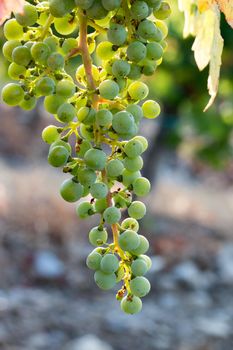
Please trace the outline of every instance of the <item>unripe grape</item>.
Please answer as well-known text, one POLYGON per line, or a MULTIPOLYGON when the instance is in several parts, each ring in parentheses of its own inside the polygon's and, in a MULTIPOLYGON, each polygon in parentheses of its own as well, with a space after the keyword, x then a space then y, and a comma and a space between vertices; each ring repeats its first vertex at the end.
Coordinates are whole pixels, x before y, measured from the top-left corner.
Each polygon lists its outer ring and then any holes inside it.
POLYGON ((27 66, 31 60, 31 56, 30 51, 26 46, 18 46, 13 50, 12 54, 12 58, 13 62, 20 65, 27 66))
POLYGON ((145 137, 141 136, 137 135, 139 136, 135 136, 133 139, 133 140, 138 141, 141 143, 142 147, 142 152, 145 152, 147 150, 148 146, 148 142, 145 137))
POLYGON ((123 60, 115 60, 112 66, 112 72, 115 77, 120 78, 125 77, 129 74, 130 70, 130 66, 128 62, 123 60))
POLYGON ((142 276, 147 272, 148 268, 146 263, 143 259, 137 258, 139 259, 134 260, 131 266, 131 269, 134 276, 142 276))
POLYGON ((102 5, 101 0, 95 0, 92 5, 92 6, 88 8, 86 12, 88 17, 92 18, 93 19, 101 19, 105 18, 108 13, 108 12, 102 5))
POLYGON ((68 123, 72 121, 76 116, 76 110, 74 106, 72 104, 68 103, 64 103, 58 108, 57 112, 57 116, 59 120, 60 121, 64 123, 68 123))
POLYGON ((124 147, 124 151, 129 158, 134 158, 142 154, 143 149, 142 146, 141 142, 137 140, 133 139, 126 143, 124 147))
POLYGON ((149 243, 147 239, 143 235, 139 235, 140 242, 137 248, 132 250, 131 253, 131 254, 139 256, 139 255, 144 254, 148 251, 149 247, 149 243))
MULTIPOLYGON (((167 36, 168 34, 168 28, 167 24, 163 21, 159 20, 156 20, 155 23, 158 28, 159 28, 163 35, 162 38, 163 41, 167 36)), ((163 44, 161 43, 160 43, 161 45, 163 44)))
POLYGON ((103 170, 105 166, 107 158, 106 154, 101 150, 92 148, 94 149, 92 149, 88 150, 85 154, 84 159, 86 163, 86 164, 90 169, 97 170, 103 170))
POLYGON ((160 59, 163 55, 163 50, 162 46, 159 43, 153 42, 147 44, 147 57, 149 60, 153 60, 155 61, 160 59))
POLYGON ((55 37, 50 37, 52 36, 45 38, 43 41, 49 48, 51 52, 54 52, 58 50, 59 46, 59 39, 55 37))
POLYGON ((93 184, 92 184, 90 188, 90 193, 94 198, 98 199, 105 198, 107 196, 108 192, 108 187, 105 183, 101 182, 97 182, 93 184))
POLYGON ((94 0, 75 0, 76 5, 82 9, 86 10, 92 6, 94 2, 94 0))
POLYGON ((36 97, 34 96, 25 95, 23 99, 19 104, 20 108, 22 108, 24 110, 28 111, 34 109, 36 107, 37 101, 36 97))
POLYGON ((35 61, 36 62, 40 64, 45 64, 50 54, 50 50, 48 46, 48 45, 44 44, 46 43, 39 42, 35 43, 34 43, 31 48, 31 54, 33 58, 35 61))
POLYGON ((121 4, 121 0, 101 0, 102 2, 103 7, 108 11, 112 11, 117 8, 119 8, 121 4))
POLYGON ((105 210, 103 214, 103 217, 106 223, 110 225, 117 223, 120 220, 121 216, 121 212, 118 208, 114 207, 109 207, 106 209, 105 210))
POLYGON ((110 274, 107 274, 99 270, 100 271, 96 271, 94 275, 94 279, 97 285, 100 289, 107 290, 112 289, 116 283, 116 276, 114 273, 110 274))
POLYGON ((131 43, 130 43, 127 49, 127 55, 129 60, 137 63, 138 62, 139 62, 145 58, 147 53, 147 49, 145 45, 139 41, 135 41, 131 43))
POLYGON ((35 24, 37 22, 38 16, 37 12, 36 7, 28 3, 26 3, 25 5, 24 3, 23 9, 21 12, 17 13, 15 13, 15 17, 17 21, 20 25, 25 27, 27 26, 31 26, 35 24))
POLYGON ((74 0, 49 0, 49 10, 52 16, 60 18, 61 17, 62 17, 72 10, 75 6, 75 4, 74 0))
POLYGON ((137 101, 138 100, 142 100, 148 96, 149 90, 146 84, 143 83, 138 81, 134 81, 136 82, 131 83, 128 89, 129 94, 132 99, 137 101))
POLYGON ((125 42, 127 38, 127 33, 124 26, 120 24, 114 23, 110 23, 110 26, 107 32, 108 40, 113 44, 118 46, 122 46, 125 42))
POLYGON ((56 89, 56 94, 61 96, 65 98, 69 98, 73 96, 75 92, 75 83, 74 85, 73 81, 65 79, 61 79, 57 84, 56 89))
POLYGON ((132 130, 134 125, 134 120, 133 116, 129 113, 125 111, 123 111, 116 113, 113 117, 112 126, 115 131, 119 134, 123 134, 132 130))
POLYGON ((160 114, 161 110, 159 105, 156 101, 150 100, 146 101, 145 101, 142 106, 142 109, 145 117, 149 119, 153 119, 157 117, 160 114))
POLYGON ((8 74, 11 79, 15 80, 19 80, 25 77, 27 71, 25 67, 21 65, 15 64, 17 63, 12 62, 8 68, 8 74))
POLYGON ((77 27, 77 19, 73 16, 71 14, 67 14, 67 15, 61 18, 56 18, 54 21, 54 25, 57 32, 63 35, 68 35, 74 32, 77 27))
POLYGON ((98 270, 100 267, 100 263, 102 258, 101 254, 94 250, 94 251, 90 253, 87 257, 86 261, 86 265, 87 265, 89 269, 96 270, 98 270))
POLYGON ((92 170, 88 168, 80 168, 78 174, 78 179, 81 184, 85 186, 90 186, 94 183, 95 183, 97 177, 95 172, 92 170))
POLYGON ((74 38, 68 38, 66 39, 65 39, 62 45, 62 52, 66 55, 72 50, 76 48, 77 48, 78 44, 77 40, 74 38))
MULTIPOLYGON (((106 243, 108 238, 108 234, 105 228, 95 227, 91 229, 89 233, 89 239, 90 243, 94 246, 98 246, 102 245, 106 243)), ((112 272, 114 272, 113 270, 112 272)))
POLYGON ((88 150, 92 148, 92 146, 90 142, 86 140, 81 139, 79 143, 76 146, 76 153, 78 156, 79 157, 83 158, 85 154, 88 150))
POLYGON ((138 124, 141 120, 143 117, 143 113, 142 109, 139 105, 133 104, 127 106, 126 111, 133 115, 135 122, 136 123, 138 124))
POLYGON ((23 29, 21 25, 14 19, 15 18, 11 19, 6 22, 5 23, 3 29, 4 36, 5 36, 7 40, 21 40, 23 36, 23 29))
POLYGON ((162 0, 147 0, 148 5, 152 8, 154 9, 158 9, 161 5, 162 0))
POLYGON ((19 46, 21 46, 21 42, 18 40, 8 40, 10 41, 6 41, 3 46, 2 49, 3 54, 5 58, 7 58, 8 61, 12 62, 12 53, 15 48, 19 46))
MULTIPOLYGON (((133 189, 134 193, 138 196, 146 196, 150 191, 151 187, 150 183, 148 179, 144 177, 138 177, 133 183, 133 189)), ((140 170, 139 168, 138 170, 140 170)))
POLYGON ((51 144, 56 141, 59 137, 59 133, 56 126, 52 125, 50 125, 45 128, 44 129, 42 133, 42 137, 43 141, 49 144, 51 144))
POLYGON ((95 208, 96 212, 101 213, 103 213, 108 206, 107 199, 105 198, 101 199, 97 199, 95 202, 95 208))
POLYGON ((113 159, 109 161, 106 166, 106 170, 108 177, 117 177, 121 175, 124 169, 124 167, 122 163, 119 159, 113 159))
MULTIPOLYGON (((126 169, 131 172, 135 172, 142 169, 143 165, 143 161, 142 157, 138 156, 139 157, 132 158, 126 157, 124 160, 124 164, 126 169)), ((137 193, 134 190, 135 194, 137 193)))
POLYGON ((146 208, 145 204, 139 201, 136 201, 132 202, 128 209, 129 216, 138 220, 142 218, 146 213, 146 208))
POLYGON ((60 193, 63 199, 67 201, 68 202, 75 202, 79 200, 82 197, 83 193, 83 186, 72 179, 68 179, 63 182, 60 189, 60 193))
POLYGON ((48 160, 49 164, 55 167, 60 167, 65 165, 66 164, 69 157, 69 153, 67 149, 65 147, 61 146, 55 146, 49 151, 48 160))
POLYGON ((122 229, 125 230, 132 230, 136 232, 138 232, 139 228, 139 224, 138 224, 137 220, 136 220, 132 218, 126 218, 126 219, 122 221, 121 226, 122 229))
POLYGON ((17 84, 13 83, 9 83, 3 87, 1 94, 2 100, 7 104, 11 106, 15 106, 19 105, 20 102, 22 102, 24 96, 24 92, 21 86, 17 84))
POLYGON ((130 251, 134 249, 136 249, 140 242, 138 234, 134 231, 132 230, 127 230, 120 234, 119 239, 119 245, 121 248, 122 249, 126 251, 130 251))
POLYGON ((130 10, 132 19, 134 19, 138 21, 140 21, 144 19, 148 16, 149 12, 149 9, 147 3, 144 1, 140 1, 136 0, 132 5, 130 10))
POLYGON ((100 83, 99 87, 99 91, 101 96, 102 97, 106 99, 112 100, 118 95, 119 91, 119 87, 117 83, 114 81, 109 79, 100 83))
POLYGON ((43 77, 38 80, 37 81, 35 87, 37 96, 48 96, 53 94, 55 90, 55 84, 54 80, 48 77, 43 77))
POLYGON ((45 97, 44 102, 44 106, 46 111, 52 114, 57 114, 57 111, 60 106, 65 102, 65 99, 60 96, 55 94, 56 95, 50 95, 45 97))
POLYGON ((80 135, 85 139, 89 141, 93 141, 94 140, 94 136, 93 127, 92 127, 88 125, 81 124, 80 127, 80 135))
POLYGON ((151 61, 146 61, 148 62, 144 62, 143 69, 142 68, 142 73, 146 76, 152 76, 154 74, 157 67, 156 63, 155 63, 151 61))
POLYGON ((63 68, 65 63, 64 57, 60 54, 56 52, 54 52, 48 57, 47 62, 47 64, 49 68, 55 71, 63 68))
POLYGON ((150 40, 156 40, 157 38, 158 33, 157 33, 159 30, 154 24, 151 20, 146 19, 141 22, 140 23, 137 30, 138 35, 142 37, 143 39, 150 40))
POLYGON ((139 256, 139 258, 144 260, 146 262, 148 270, 150 270, 152 266, 152 262, 149 256, 145 255, 144 256, 143 254, 139 256))
POLYGON ((95 116, 96 118, 96 122, 99 124, 97 125, 108 127, 112 122, 112 118, 113 118, 112 114, 109 110, 105 109, 100 109, 102 110, 97 111, 96 116, 95 116))
POLYGON ((109 274, 113 273, 117 271, 119 267, 119 261, 115 255, 113 254, 106 254, 102 259, 100 265, 100 269, 105 273, 109 274))
POLYGON ((80 203, 76 209, 76 212, 79 218, 83 219, 88 217, 89 216, 93 214, 93 205, 90 203, 86 201, 85 201, 81 203, 80 203))
POLYGON ((167 19, 170 15, 171 13, 171 9, 169 3, 168 3, 164 1, 163 1, 160 6, 159 9, 158 9, 153 12, 155 17, 161 20, 167 19))
POLYGON ((126 169, 125 168, 122 174, 122 183, 125 184, 123 185, 127 187, 131 185, 132 185, 135 180, 136 179, 141 176, 141 175, 140 171, 132 172, 131 172, 126 169))
POLYGON ((146 278, 142 276, 137 276, 139 277, 136 277, 132 280, 130 282, 130 287, 131 291, 134 295, 139 297, 143 297, 148 294, 151 288, 150 283, 147 278, 146 278))
POLYGON ((140 312, 142 308, 142 302, 140 298, 136 296, 132 295, 133 296, 128 296, 124 297, 121 301, 121 307, 122 311, 123 311, 128 314, 135 314, 140 312))
POLYGON ((138 65, 134 63, 130 64, 130 71, 128 75, 128 78, 133 80, 137 80, 140 79, 141 75, 141 67, 138 65))
POLYGON ((59 146, 61 146, 67 149, 68 153, 71 154, 71 148, 70 144, 62 140, 59 139, 57 140, 51 144, 50 149, 51 151, 52 149, 53 148, 59 146))
POLYGON ((115 52, 113 50, 113 44, 107 41, 103 41, 98 44, 96 51, 97 56, 101 59, 105 61, 106 59, 106 61, 110 59, 114 56, 115 52))

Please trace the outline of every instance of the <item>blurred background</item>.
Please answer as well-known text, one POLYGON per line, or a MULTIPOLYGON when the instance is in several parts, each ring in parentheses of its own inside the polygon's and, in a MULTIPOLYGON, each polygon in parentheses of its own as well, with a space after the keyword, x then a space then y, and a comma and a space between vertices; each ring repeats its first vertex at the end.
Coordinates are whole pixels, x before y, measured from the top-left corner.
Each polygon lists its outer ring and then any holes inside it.
MULTIPOLYGON (((222 18, 222 32, 225 42, 219 94, 214 106, 206 113, 202 112, 208 100, 207 87, 207 71, 200 73, 195 64, 191 50, 193 39, 182 40, 183 17, 174 6, 174 12, 169 22, 170 32, 167 51, 163 63, 158 69, 155 76, 147 80, 150 86, 150 97, 160 101, 163 111, 157 121, 143 121, 141 132, 150 140, 150 147, 144 159, 145 165, 143 174, 153 182, 152 192, 145 200, 148 206, 148 213, 141 225, 141 231, 150 240, 151 246, 149 254, 153 261, 153 267, 148 276, 152 285, 152 291, 144 300, 143 312, 135 316, 128 316, 122 313, 113 293, 100 291, 93 282, 93 275, 85 265, 86 256, 92 250, 86 235, 96 220, 79 221, 75 214, 75 206, 64 202, 59 195, 59 186, 66 176, 46 163, 48 147, 40 139, 41 129, 54 121, 39 104, 34 112, 25 112, 17 108, 9 108, 1 103, 0 110, 0 288, 0 350, 132 350, 138 348, 142 350, 233 350, 233 117, 233 31, 222 18)), ((0 83, 2 87, 7 81, 7 64, 0 55, 0 83)), ((77 65, 77 59, 72 59, 73 68, 77 65)), ((5 42, 1 33, 1 45, 5 42)))

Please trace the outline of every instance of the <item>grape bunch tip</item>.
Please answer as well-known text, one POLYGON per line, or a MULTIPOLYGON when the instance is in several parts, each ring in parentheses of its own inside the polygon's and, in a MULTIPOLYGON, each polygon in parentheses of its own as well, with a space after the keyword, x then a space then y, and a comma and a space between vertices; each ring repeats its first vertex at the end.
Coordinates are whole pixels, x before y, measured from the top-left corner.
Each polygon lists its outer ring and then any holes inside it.
POLYGON ((146 254, 149 248, 148 240, 144 236, 139 234, 139 221, 146 215, 146 205, 138 200, 133 200, 133 196, 142 197, 148 195, 151 186, 149 180, 141 176, 140 170, 143 166, 142 154, 147 150, 148 142, 144 137, 137 135, 140 122, 143 117, 153 119, 160 115, 160 105, 155 101, 146 99, 149 93, 147 85, 140 79, 144 76, 152 76, 161 63, 166 46, 167 27, 164 21, 170 14, 171 10, 167 2, 160 0, 55 0, 42 1, 36 0, 29 2, 25 1, 22 12, 16 14, 4 24, 3 31, 7 40, 3 47, 3 55, 9 62, 8 75, 14 82, 8 84, 1 90, 2 100, 10 106, 18 106, 25 110, 34 110, 39 98, 44 97, 44 110, 53 115, 59 126, 49 125, 42 131, 42 139, 49 145, 48 162, 51 166, 59 168, 71 176, 62 183, 60 190, 61 197, 70 204, 81 200, 76 209, 77 216, 82 219, 98 214, 99 218, 98 226, 92 228, 89 233, 89 241, 95 248, 87 257, 86 264, 94 273, 94 279, 98 287, 104 290, 112 289, 117 283, 122 282, 122 287, 117 291, 116 299, 120 301, 122 310, 129 314, 136 314, 142 309, 142 298, 150 292, 150 282, 144 276, 151 267, 151 260, 146 254), (77 67, 75 77, 68 73, 69 62, 76 56, 81 56, 82 63, 77 67), (127 210, 129 218, 121 219, 123 210, 127 210), (70 143, 70 136, 76 140, 74 148, 70 143), (114 241, 109 242, 110 230, 114 241))

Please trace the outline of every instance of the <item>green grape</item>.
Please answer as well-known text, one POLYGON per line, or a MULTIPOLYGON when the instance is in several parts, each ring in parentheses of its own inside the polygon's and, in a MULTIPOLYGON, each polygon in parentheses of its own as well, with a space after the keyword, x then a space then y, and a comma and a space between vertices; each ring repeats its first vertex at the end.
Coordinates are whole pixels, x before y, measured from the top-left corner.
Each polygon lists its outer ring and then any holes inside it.
POLYGON ((17 13, 15 13, 15 17, 17 21, 20 25, 25 27, 34 25, 37 21, 38 19, 38 15, 36 7, 28 3, 26 3, 25 5, 24 3, 23 9, 21 12, 17 13))
POLYGON ((86 201, 83 201, 85 202, 81 202, 78 206, 77 205, 76 212, 79 218, 83 219, 86 218, 94 213, 93 210, 93 205, 90 203, 86 201))
POLYGON ((48 159, 49 164, 53 166, 54 167, 59 167, 64 166, 67 162, 69 157, 69 153, 67 149, 65 147, 61 146, 56 146, 49 150, 48 159))
POLYGON ((102 60, 107 61, 111 59, 114 56, 115 52, 113 49, 113 44, 107 41, 103 41, 98 44, 96 51, 97 56, 102 60))
POLYGON ((31 56, 30 51, 26 46, 18 46, 13 50, 12 54, 12 58, 13 62, 14 62, 19 65, 26 66, 30 63, 31 59, 31 56))
POLYGON ((139 258, 135 260, 134 260, 131 266, 131 269, 134 276, 142 276, 147 272, 148 268, 146 263, 143 259, 139 258))
POLYGON ((97 182, 93 184, 92 184, 90 189, 90 193, 94 198, 98 199, 105 198, 107 196, 108 192, 108 187, 105 183, 101 182, 97 182))
POLYGON ((106 154, 101 150, 99 149, 93 149, 95 148, 88 150, 85 154, 84 159, 86 163, 86 164, 90 169, 97 170, 103 170, 105 166, 107 158, 106 154))
POLYGON ((121 0, 101 0, 102 2, 103 7, 108 11, 112 11, 116 9, 117 8, 119 8, 121 4, 121 0))
POLYGON ((115 60, 112 66, 112 72, 115 77, 118 78, 126 77, 129 74, 130 70, 130 65, 127 61, 121 60, 115 60))
POLYGON ((119 87, 117 83, 115 81, 108 79, 109 80, 104 80, 104 81, 100 83, 99 88, 99 92, 101 96, 102 97, 106 99, 112 100, 118 95, 119 91, 119 87))
POLYGON ((48 113, 55 114, 56 114, 58 109, 65 101, 65 99, 60 96, 55 94, 56 95, 50 95, 45 97, 44 101, 44 105, 45 109, 48 113))
POLYGON ((163 1, 158 9, 157 9, 153 12, 155 17, 161 20, 167 19, 170 15, 171 13, 171 9, 169 3, 168 3, 164 1, 163 1))
POLYGON ((97 124, 104 127, 109 127, 111 125, 113 116, 112 117, 112 113, 108 110, 106 109, 102 109, 98 111, 97 110, 96 116, 95 116, 97 124))
POLYGON ((9 40, 11 41, 6 41, 3 46, 2 48, 2 52, 5 58, 7 58, 8 61, 12 62, 12 53, 15 48, 21 45, 21 42, 18 40, 9 40))
POLYGON ((140 21, 144 19, 148 16, 149 12, 149 9, 147 3, 143 1, 139 1, 137 0, 132 4, 131 9, 131 15, 132 19, 139 21, 140 21))
POLYGON ((128 92, 131 98, 134 100, 139 101, 137 100, 142 100, 146 98, 149 92, 149 90, 146 84, 142 82, 138 81, 134 81, 136 82, 131 83, 128 89, 128 92))
POLYGON ((3 29, 4 36, 5 36, 7 40, 21 40, 23 36, 23 29, 21 25, 14 19, 15 18, 11 19, 6 22, 5 23, 3 29))
POLYGON ((118 159, 111 159, 106 165, 106 172, 108 177, 117 177, 121 175, 123 173, 124 167, 123 163, 118 159))
MULTIPOLYGON (((139 157, 132 158, 126 157, 124 160, 124 165, 127 170, 131 172, 135 172, 142 169, 143 165, 143 161, 142 157, 138 156, 139 157)), ((137 193, 134 190, 135 194, 137 193)))
POLYGON ((102 259, 100 264, 100 268, 102 272, 109 274, 111 274, 117 271, 119 267, 119 261, 115 255, 113 254, 106 254, 102 259))
POLYGON ((137 140, 133 139, 126 143, 124 147, 124 151, 129 158, 134 158, 142 154, 143 149, 142 146, 141 142, 137 140))
POLYGON ((73 179, 66 179, 62 184, 60 189, 60 193, 63 199, 67 201, 68 202, 75 202, 79 200, 82 197, 83 193, 83 186, 79 183, 77 182, 73 179))
POLYGON ((98 270, 100 268, 100 264, 102 257, 102 255, 96 251, 94 249, 94 251, 90 253, 87 257, 86 261, 86 265, 87 265, 89 269, 94 270, 98 270))
POLYGON ((59 34, 66 35, 68 35, 74 32, 77 27, 77 19, 73 16, 70 14, 68 14, 61 18, 55 18, 54 22, 54 26, 56 30, 59 34))
POLYGON ((131 291, 135 296, 139 297, 143 297, 148 294, 151 288, 150 283, 147 278, 146 278, 142 276, 137 276, 139 277, 136 277, 130 281, 130 287, 131 291))
POLYGON ((68 103, 64 103, 58 108, 57 112, 57 116, 59 120, 60 121, 64 123, 68 123, 72 121, 76 116, 76 110, 74 106, 72 104, 68 103))
POLYGON ((35 87, 36 92, 37 96, 47 96, 52 95, 55 91, 55 84, 54 80, 48 77, 43 77, 38 80, 37 81, 35 87))
POLYGON ((113 207, 109 207, 106 209, 105 210, 103 214, 103 217, 106 223, 110 225, 117 223, 120 220, 121 216, 121 212, 118 208, 111 206, 113 207))
POLYGON ((147 58, 150 60, 155 60, 155 61, 160 59, 163 55, 163 49, 161 45, 155 42, 152 42, 147 44, 147 58))
POLYGON ((93 127, 91 127, 87 125, 81 124, 80 127, 80 133, 83 138, 89 141, 93 141, 94 139, 93 127))
POLYGON ((135 141, 139 141, 141 143, 142 147, 142 152, 145 152, 147 150, 148 146, 148 142, 145 137, 141 136, 137 135, 139 136, 136 136, 132 139, 135 141))
POLYGON ((108 206, 107 199, 105 198, 101 199, 97 199, 95 202, 95 208, 96 212, 101 213, 103 213, 108 206))
POLYGON ((152 262, 149 256, 145 255, 142 254, 141 256, 140 254, 138 258, 142 259, 146 262, 148 270, 150 270, 152 266, 152 262))
POLYGON ((55 37, 50 36, 50 37, 45 38, 43 41, 49 48, 51 52, 54 52, 58 50, 59 48, 59 39, 55 37))
MULTIPOLYGON (((82 84, 87 84, 86 75, 84 65, 80 65, 76 71, 76 77, 77 81, 81 83, 82 84)), ((98 68, 94 65, 92 65, 92 74, 95 81, 98 82, 99 78, 99 72, 98 68)))
POLYGON ((64 57, 59 53, 55 52, 54 52, 48 57, 47 62, 47 64, 50 69, 55 71, 63 68, 65 63, 64 57))
POLYGON ((138 65, 134 63, 130 64, 130 71, 128 75, 128 78, 133 80, 137 80, 140 79, 141 75, 141 67, 138 65))
POLYGON ((127 208, 127 204, 128 200, 125 198, 119 193, 120 194, 114 194, 113 197, 114 202, 114 206, 118 208, 127 208))
POLYGON ((121 307, 122 311, 123 311, 128 314, 136 314, 140 312, 142 308, 142 302, 140 298, 136 296, 132 295, 133 296, 128 296, 124 297, 121 301, 121 307))
POLYGON ((49 10, 52 16, 57 17, 59 18, 64 16, 69 12, 75 7, 75 3, 74 0, 49 0, 49 10))
POLYGON ((139 228, 139 224, 138 224, 137 220, 136 220, 132 218, 126 218, 126 219, 122 221, 121 226, 122 229, 125 230, 134 230, 132 231, 138 232, 139 228))
POLYGON ((94 279, 97 285, 100 289, 107 290, 112 289, 116 283, 116 277, 115 273, 109 274, 107 274, 99 270, 100 271, 96 271, 94 275, 94 279))
POLYGON ((95 0, 92 5, 92 6, 88 8, 86 12, 88 17, 92 18, 93 19, 102 19, 106 17, 107 16, 108 12, 102 5, 101 0, 95 0))
POLYGON ((49 14, 48 12, 44 12, 40 13, 39 17, 37 21, 37 22, 39 25, 44 26, 48 20, 49 14))
POLYGON ((35 61, 36 62, 43 65, 44 64, 45 64, 50 54, 50 51, 49 46, 44 43, 40 42, 36 43, 35 42, 31 48, 31 53, 32 57, 35 61))
MULTIPOLYGON (((168 28, 167 24, 163 21, 159 20, 156 20, 155 23, 158 28, 159 28, 162 33, 163 37, 162 35, 162 40, 163 40, 167 37, 168 33, 168 28)), ((161 42, 160 44, 162 44, 161 42)))
POLYGON ((93 124, 95 121, 96 112, 95 109, 86 107, 81 107, 83 108, 80 108, 77 114, 78 120, 83 122, 83 124, 88 125, 93 125, 93 124))
POLYGON ((134 42, 130 43, 127 49, 127 55, 129 60, 137 63, 144 59, 145 58, 147 53, 147 49, 145 45, 139 41, 132 41, 134 42))
MULTIPOLYGON (((150 192, 151 186, 149 180, 144 177, 139 177, 141 178, 137 178, 133 183, 133 189, 134 193, 138 196, 146 196, 150 192)), ((139 168, 138 170, 140 170, 139 168)))
POLYGON ((138 220, 144 217, 146 213, 146 208, 145 204, 139 201, 135 201, 133 202, 132 202, 128 209, 128 213, 130 217, 135 218, 137 220, 138 220))
POLYGON ((26 74, 27 71, 25 67, 21 65, 19 65, 13 62, 13 64, 12 62, 8 68, 8 74, 11 79, 15 80, 19 80, 24 78, 26 74))
POLYGON ((43 141, 49 144, 51 144, 57 140, 58 140, 60 134, 59 133, 57 127, 53 125, 48 125, 42 132, 42 137, 43 141))
POLYGON ((145 62, 143 67, 142 72, 145 76, 152 76, 154 74, 157 67, 155 63, 151 61, 146 61, 148 62, 145 62))
POLYGON ((81 184, 85 186, 90 186, 94 183, 95 183, 97 177, 95 172, 92 170, 88 168, 80 168, 78 174, 78 179, 81 184))
POLYGON ((156 101, 150 100, 148 100, 144 102, 142 106, 142 109, 145 117, 149 119, 153 119, 157 117, 160 114, 161 110, 159 105, 156 101))
MULTIPOLYGON (((98 246, 102 245, 106 243, 108 238, 108 234, 105 228, 95 227, 91 229, 89 233, 89 239, 90 243, 94 246, 98 246)), ((114 272, 113 270, 112 272, 114 272)))
POLYGON ((75 92, 75 85, 72 80, 63 79, 57 83, 56 90, 56 94, 61 96, 65 98, 69 98, 73 96, 75 92))
POLYGON ((73 49, 77 48, 78 44, 77 40, 74 38, 68 38, 66 39, 65 39, 62 45, 62 52, 66 55, 72 51, 73 49))
POLYGON ((150 40, 161 41, 163 36, 161 31, 155 25, 151 20, 146 19, 141 22, 140 23, 137 30, 138 35, 142 37, 142 38, 146 40, 150 40))
POLYGON ((152 8, 154 9, 158 9, 161 5, 162 0, 147 0, 148 5, 152 8))
POLYGON ((135 231, 131 230, 127 230, 120 234, 119 239, 119 245, 121 248, 122 249, 126 251, 130 251, 134 249, 136 249, 140 242, 139 237, 139 236, 135 231))
POLYGON ((70 155, 71 153, 71 148, 70 144, 62 140, 59 139, 57 140, 51 144, 50 149, 51 151, 52 149, 53 148, 59 146, 61 146, 65 148, 66 148, 66 149, 70 155))
POLYGON ((143 117, 143 113, 142 109, 139 105, 133 104, 127 106, 126 111, 133 115, 135 122, 137 125, 140 122, 143 117))
POLYGON ((124 26, 120 24, 114 23, 110 23, 110 26, 107 32, 107 36, 109 41, 113 44, 117 46, 122 46, 125 42, 127 38, 127 32, 124 26))
POLYGON ((92 148, 92 146, 90 142, 86 140, 80 139, 80 141, 76 146, 76 155, 77 153, 78 157, 83 158, 85 154, 88 150, 92 148))
POLYGON ((21 103, 24 97, 24 92, 21 86, 17 84, 13 83, 9 83, 3 87, 1 94, 2 100, 7 104, 11 106, 15 106, 19 105, 20 101, 21 103))
POLYGON ((126 169, 125 168, 122 174, 122 181, 123 185, 127 187, 131 185, 132 185, 135 180, 136 179, 141 176, 141 175, 140 171, 132 172, 131 172, 126 169))
POLYGON ((137 255, 138 256, 147 252, 149 248, 149 243, 145 236, 139 235, 140 242, 137 248, 132 250, 131 252, 133 255, 137 255))
POLYGON ((134 125, 134 120, 133 116, 129 113, 125 111, 120 111, 113 116, 112 126, 115 131, 119 134, 124 134, 125 132, 129 132, 133 129, 134 125))
POLYGON ((76 5, 82 9, 86 10, 92 6, 94 2, 94 0, 75 0, 76 5))
POLYGON ((23 100, 19 103, 19 106, 23 109, 27 111, 31 110, 35 108, 37 103, 37 100, 35 96, 25 95, 23 100))

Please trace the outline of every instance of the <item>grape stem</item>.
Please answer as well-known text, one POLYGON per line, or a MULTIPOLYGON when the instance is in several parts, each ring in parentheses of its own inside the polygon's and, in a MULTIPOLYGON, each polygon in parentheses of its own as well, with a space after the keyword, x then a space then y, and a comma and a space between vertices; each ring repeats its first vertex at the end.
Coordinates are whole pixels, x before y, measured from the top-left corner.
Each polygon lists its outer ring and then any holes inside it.
POLYGON ((43 29, 41 33, 40 39, 43 40, 45 37, 54 19, 54 17, 50 14, 48 17, 43 29))
POLYGON ((130 21, 130 12, 128 4, 128 0, 122 0, 122 7, 124 11, 125 15, 125 23, 128 30, 128 34, 130 38, 131 38, 133 34, 133 30, 132 25, 130 21))

